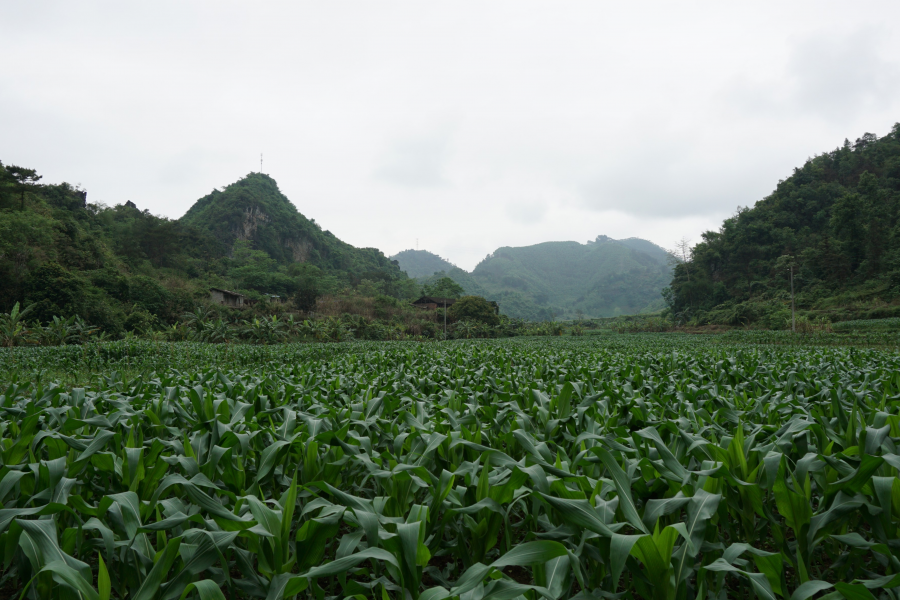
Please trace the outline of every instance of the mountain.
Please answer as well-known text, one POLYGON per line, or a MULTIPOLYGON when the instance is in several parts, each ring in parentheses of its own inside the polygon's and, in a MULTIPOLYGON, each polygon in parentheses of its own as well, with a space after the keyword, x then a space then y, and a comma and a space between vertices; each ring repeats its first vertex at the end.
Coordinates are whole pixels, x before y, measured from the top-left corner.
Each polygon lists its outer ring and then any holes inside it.
POLYGON ((671 310, 678 319, 699 323, 752 324, 781 328, 790 320, 790 262, 794 263, 795 304, 802 316, 838 319, 900 316, 900 124, 895 124, 891 132, 881 139, 869 132, 854 141, 811 159, 778 184, 773 192, 750 208, 739 208, 733 217, 725 220, 719 230, 704 233, 688 261, 676 267, 668 298, 671 310))
POLYGON ((448 270, 435 272, 431 276, 417 278, 418 282, 424 285, 433 283, 437 280, 443 277, 448 277, 464 288, 465 295, 474 295, 486 297, 488 293, 486 289, 476 280, 472 274, 460 268, 454 266, 448 270))
POLYGON ((288 264, 292 262, 307 263, 326 270, 339 270, 361 275, 380 272, 397 276, 399 268, 375 248, 356 248, 340 240, 300 213, 297 209, 280 191, 274 179, 261 173, 252 173, 220 191, 216 190, 196 202, 179 221, 184 224, 211 234, 230 251, 236 242, 245 241, 251 243, 254 249, 263 251, 279 263, 288 264))
POLYGON ((41 185, 35 171, 0 163, 0 313, 9 311, 16 302, 34 306, 29 318, 47 322, 54 316, 78 316, 112 334, 170 324, 208 298, 210 286, 236 290, 258 300, 271 293, 287 298, 301 289, 333 294, 351 287, 367 295, 384 294, 400 298, 416 297, 420 287, 377 249, 352 247, 301 214, 267 175, 252 174, 197 201, 180 220, 156 216, 129 201, 113 206, 87 203, 87 192, 67 184, 41 185))
POLYGON ((614 241, 616 241, 634 250, 648 255, 660 262, 668 263, 670 256, 668 251, 657 245, 649 241, 634 237, 614 241))
POLYGON ((671 278, 668 252, 651 242, 637 238, 617 240, 602 235, 584 244, 573 242, 550 242, 524 247, 502 247, 491 254, 470 273, 453 266, 431 253, 423 251, 409 251, 394 256, 403 266, 419 259, 424 264, 438 266, 437 261, 426 263, 432 256, 445 263, 440 271, 417 276, 419 283, 428 283, 446 275, 463 287, 467 294, 480 295, 499 302, 503 314, 514 317, 536 320, 555 318, 598 317, 661 310, 664 306, 660 292, 671 278))
POLYGON ((574 242, 550 242, 519 248, 504 247, 497 250, 476 266, 471 277, 484 288, 491 299, 500 302, 501 310, 512 316, 535 319, 547 318, 553 314, 561 318, 580 316, 600 317, 651 311, 663 308, 660 292, 671 276, 667 252, 649 242, 633 238, 624 242, 599 235, 596 240, 585 244, 574 242))
POLYGON ((425 250, 416 250, 408 249, 400 252, 390 257, 393 260, 397 261, 401 270, 407 273, 408 276, 415 278, 421 278, 430 276, 437 272, 447 272, 456 267, 453 264, 437 255, 425 250))

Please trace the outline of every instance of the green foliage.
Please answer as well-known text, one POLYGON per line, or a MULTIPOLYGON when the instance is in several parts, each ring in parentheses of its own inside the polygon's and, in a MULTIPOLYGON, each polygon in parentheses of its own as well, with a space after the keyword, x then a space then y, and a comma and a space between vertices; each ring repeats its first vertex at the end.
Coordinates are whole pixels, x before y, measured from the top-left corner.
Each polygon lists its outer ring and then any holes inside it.
POLYGON ((429 276, 418 277, 417 281, 425 288, 433 286, 440 280, 444 278, 449 278, 463 288, 462 295, 479 295, 484 296, 486 292, 483 286, 469 273, 457 267, 453 267, 445 271, 438 271, 429 276))
POLYGON ((695 323, 752 324, 781 328, 785 309, 790 309, 788 266, 781 257, 793 256, 797 308, 831 320, 863 318, 886 302, 900 297, 900 123, 884 138, 868 134, 831 152, 814 157, 777 186, 774 192, 751 208, 741 208, 715 232, 706 232, 687 263, 677 265, 668 302, 674 314, 695 323))
POLYGON ((845 321, 837 323, 832 325, 834 331, 873 331, 877 330, 894 331, 900 330, 900 318, 893 318, 876 319, 845 321))
POLYGON ((20 201, 18 206, 19 210, 24 210, 26 192, 43 177, 37 174, 35 170, 13 165, 4 165, 0 161, 0 207, 12 197, 18 196, 20 201))
POLYGON ((521 248, 500 248, 479 264, 471 275, 483 288, 485 297, 498 301, 504 314, 534 320, 552 320, 556 317, 574 317, 580 313, 598 317, 637 313, 661 308, 660 292, 672 275, 665 251, 643 239, 614 240, 600 235, 595 241, 584 244, 573 242, 549 242, 521 248))
POLYGON ((20 311, 19 303, 16 303, 9 314, 0 314, 0 345, 10 347, 20 345, 26 342, 28 333, 24 317, 32 311, 33 307, 29 306, 20 311))
POLYGON ((390 258, 398 263, 399 268, 412 278, 426 278, 438 272, 447 272, 455 268, 453 264, 437 255, 424 250, 403 250, 390 258))
POLYGON ((153 314, 139 306, 135 305, 129 313, 124 322, 123 326, 126 331, 141 335, 146 335, 158 329, 160 325, 160 320, 153 314))
POLYGON ((0 288, 0 307, 8 307, 22 299, 24 281, 32 269, 55 257, 54 236, 56 221, 44 215, 19 211, 2 211, 0 215, 0 278, 4 283, 0 288))
POLYGON ((638 335, 512 341, 253 346, 125 342, 70 348, 0 348, 0 503, 0 590, 33 598, 308 598, 513 598, 563 600, 619 596, 664 600, 687 598, 810 598, 823 591, 845 598, 893 597, 900 522, 900 414, 900 357, 894 352, 848 348, 766 347, 702 336, 638 335), (72 370, 101 369, 89 386, 67 389, 37 379, 44 364, 70 364, 72 370), (15 362, 19 375, 4 369, 15 362))
POLYGON ((314 280, 306 280, 301 283, 294 295, 293 302, 296 309, 302 312, 309 312, 315 309, 317 300, 320 294, 318 287, 314 280))
MULTIPOLYGON (((120 336, 126 332, 148 334, 174 324, 182 313, 209 297, 210 286, 237 290, 256 300, 272 294, 285 298, 300 297, 307 312, 311 311, 319 294, 331 294, 361 286, 363 292, 411 299, 419 293, 418 285, 375 249, 358 249, 344 243, 302 216, 267 176, 253 175, 201 200, 181 220, 171 220, 140 210, 131 202, 113 207, 86 204, 86 192, 67 185, 37 185, 38 176, 30 170, 0 165, 0 291, 0 311, 9 311, 16 302, 34 305, 32 317, 45 324, 77 315, 109 335, 120 336)), ((237 319, 250 321, 263 315, 253 313, 237 319)))
POLYGON ((87 311, 87 286, 85 280, 70 272, 57 263, 48 262, 31 271, 25 282, 24 289, 24 294, 27 301, 35 306, 35 317, 42 321, 48 321, 57 315, 67 317, 87 311))
POLYGON ((423 295, 444 298, 458 298, 465 292, 464 288, 449 277, 442 277, 432 282, 424 285, 422 291, 423 295))
POLYGON ((456 301, 449 309, 449 315, 455 320, 466 320, 478 322, 488 325, 497 325, 501 322, 494 306, 484 298, 477 296, 464 296, 456 301))
POLYGON ((236 242, 247 241, 252 243, 252 248, 265 254, 269 258, 279 264, 287 264, 293 262, 309 263, 322 269, 360 274, 370 271, 380 271, 397 278, 402 277, 399 268, 378 251, 370 248, 356 248, 339 240, 330 232, 322 230, 315 222, 304 217, 281 192, 273 179, 260 173, 253 173, 220 191, 216 190, 196 202, 180 221, 211 234, 231 249, 236 242))
POLYGON ((513 317, 541 321, 587 314, 593 316, 609 316, 661 310, 664 306, 659 293, 671 277, 668 253, 649 241, 634 238, 615 240, 599 235, 596 240, 585 244, 574 242, 552 242, 517 248, 501 247, 479 264, 471 274, 426 251, 407 250, 392 257, 428 290, 445 278, 451 279, 462 288, 461 294, 482 296, 499 302, 503 314, 513 317))
POLYGON ((658 316, 636 316, 632 317, 622 317, 614 320, 609 324, 619 333, 667 332, 673 330, 673 324, 669 321, 658 316))

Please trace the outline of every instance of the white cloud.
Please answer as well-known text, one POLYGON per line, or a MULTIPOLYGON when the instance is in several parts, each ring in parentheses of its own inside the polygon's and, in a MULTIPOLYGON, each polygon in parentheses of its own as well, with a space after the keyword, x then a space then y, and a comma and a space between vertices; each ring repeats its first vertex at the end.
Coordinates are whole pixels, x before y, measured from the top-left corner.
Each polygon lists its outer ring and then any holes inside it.
POLYGON ((879 25, 868 25, 846 32, 818 31, 793 41, 782 60, 772 65, 771 70, 754 78, 739 77, 726 92, 727 100, 746 116, 785 121, 813 118, 827 125, 853 121, 866 115, 888 112, 897 108, 896 96, 900 88, 900 55, 895 49, 897 40, 879 25))
POLYGON ((541 222, 547 213, 549 208, 546 200, 540 199, 517 199, 506 205, 505 212, 509 219, 514 222, 525 224, 532 224, 541 222))
POLYGON ((387 181, 398 185, 416 188, 423 187, 444 187, 450 184, 445 174, 445 166, 449 156, 451 136, 449 128, 430 134, 396 141, 388 151, 382 163, 375 172, 375 178, 387 181))

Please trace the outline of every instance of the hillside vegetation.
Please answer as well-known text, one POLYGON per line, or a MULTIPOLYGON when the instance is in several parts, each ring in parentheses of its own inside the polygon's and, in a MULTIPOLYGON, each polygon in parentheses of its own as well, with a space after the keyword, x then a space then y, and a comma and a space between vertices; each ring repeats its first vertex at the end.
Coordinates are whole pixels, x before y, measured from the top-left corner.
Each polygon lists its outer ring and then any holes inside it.
POLYGON ((785 327, 790 318, 790 267, 793 263, 796 307, 802 316, 836 321, 857 318, 900 316, 900 123, 881 139, 869 133, 830 152, 812 158, 776 187, 773 193, 750 208, 741 208, 716 231, 706 232, 688 261, 678 266, 667 297, 672 314, 678 320, 697 323, 750 324, 776 328, 785 327))
POLYGON ((32 170, 0 166, 0 312, 8 312, 16 302, 34 306, 28 318, 43 322, 77 315, 113 336, 127 330, 140 331, 170 323, 208 297, 209 286, 238 290, 252 298, 264 299, 268 293, 288 298, 304 287, 318 294, 332 294, 349 289, 401 298, 415 296, 419 286, 378 250, 353 248, 299 213, 267 175, 252 174, 199 200, 181 220, 159 217, 128 202, 111 207, 86 202, 86 192, 68 184, 44 185, 32 170))
MULTIPOLYGON (((502 247, 487 257, 470 273, 455 267, 418 279, 426 283, 443 276, 449 277, 461 285, 467 293, 481 295, 499 302, 502 313, 513 317, 534 320, 547 320, 555 318, 604 317, 660 310, 664 307, 660 292, 672 278, 668 252, 651 242, 636 238, 614 240, 604 235, 584 245, 577 242, 549 242, 523 247, 502 247)), ((400 265, 410 264, 413 251, 408 249, 400 265)))
MULTIPOLYGON (((448 277, 460 285, 463 289, 464 294, 484 296, 489 292, 474 278, 472 274, 458 267, 453 267, 446 271, 440 271, 435 273, 429 277, 421 277, 417 280, 423 284, 423 289, 433 285, 443 278, 448 277)), ((502 314, 509 314, 505 312, 502 314)))
POLYGON ((408 249, 391 256, 391 259, 397 261, 400 269, 406 273, 409 277, 418 278, 429 277, 435 273, 440 272, 446 272, 452 269, 457 268, 452 263, 435 254, 425 250, 416 250, 408 249))
POLYGON ((210 233, 230 250, 239 241, 251 241, 254 249, 263 251, 272 259, 281 264, 296 262, 311 264, 327 271, 342 271, 358 274, 368 274, 375 279, 396 278, 400 269, 375 248, 356 248, 338 239, 329 231, 324 230, 313 220, 306 218, 280 191, 275 180, 264 174, 253 173, 220 191, 216 190, 196 202, 179 221, 185 224, 210 233))

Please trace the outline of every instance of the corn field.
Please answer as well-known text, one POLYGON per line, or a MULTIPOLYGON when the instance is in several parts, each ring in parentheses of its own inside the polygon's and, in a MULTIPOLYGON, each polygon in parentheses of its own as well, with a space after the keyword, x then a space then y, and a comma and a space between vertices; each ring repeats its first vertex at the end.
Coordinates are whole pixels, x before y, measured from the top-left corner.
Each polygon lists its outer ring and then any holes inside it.
POLYGON ((29 368, 5 372, 0 388, 0 596, 40 599, 271 599, 478 600, 806 598, 900 598, 900 355, 882 350, 713 344, 688 338, 621 336, 617 340, 580 338, 415 344, 405 343, 334 344, 327 351, 237 349, 213 366, 201 356, 124 378, 112 367, 83 387, 58 386, 34 375, 28 352, 49 363, 55 349, 8 349, 0 357, 29 368))

